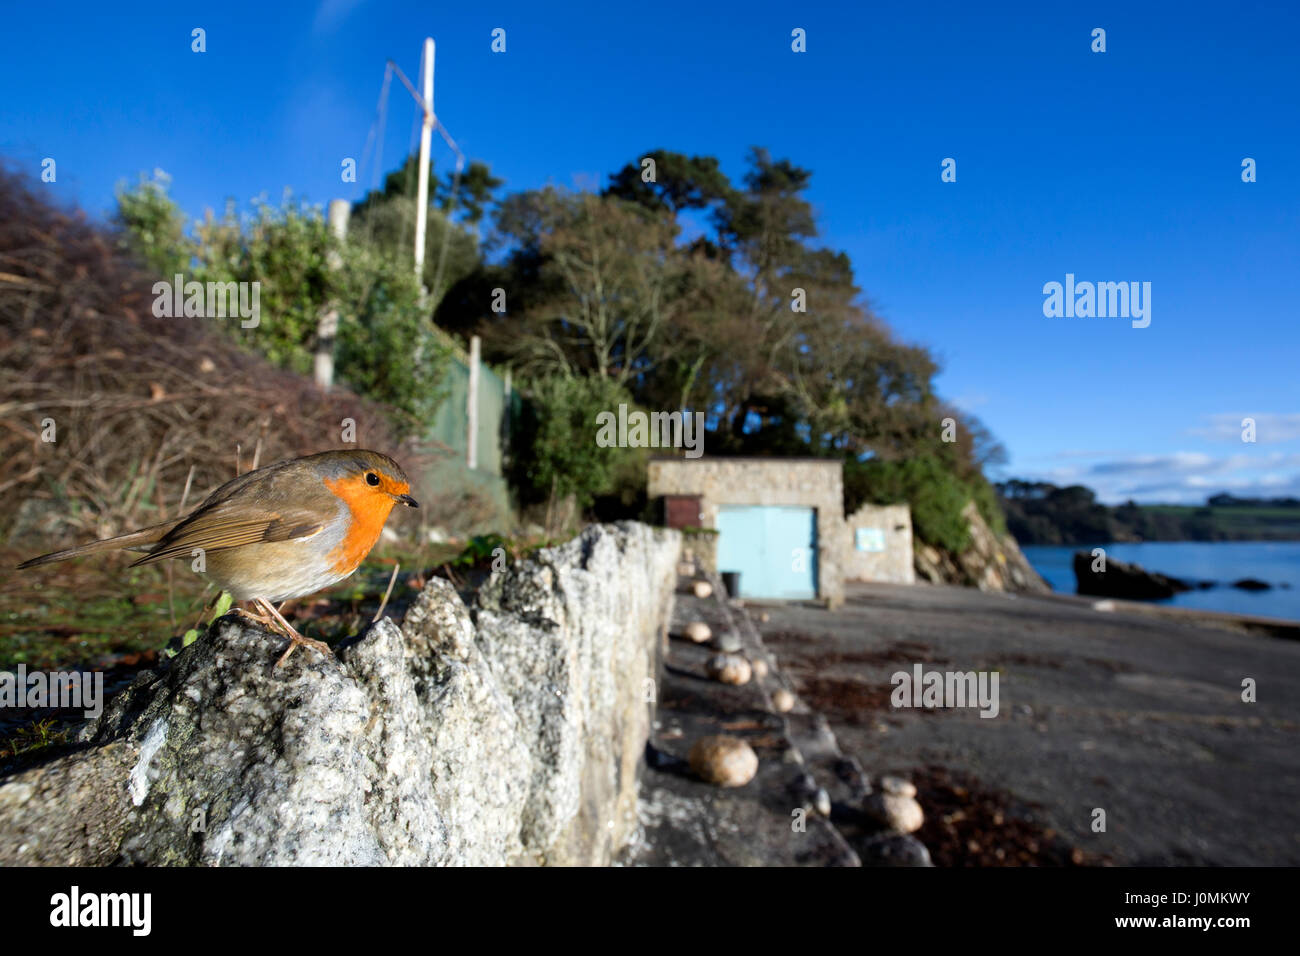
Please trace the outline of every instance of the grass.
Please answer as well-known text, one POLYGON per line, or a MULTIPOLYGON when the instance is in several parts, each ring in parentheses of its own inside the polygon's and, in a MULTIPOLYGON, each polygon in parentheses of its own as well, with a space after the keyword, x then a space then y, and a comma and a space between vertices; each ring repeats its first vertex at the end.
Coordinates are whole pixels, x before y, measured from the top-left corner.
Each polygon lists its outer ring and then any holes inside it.
MULTIPOLYGON (((105 554, 8 574, 0 594, 0 669, 12 669, 22 662, 30 669, 133 668, 148 666, 173 638, 184 635, 186 644, 199 637, 198 626, 209 619, 217 591, 183 561, 129 569, 133 554, 105 554)), ((396 564, 401 567, 385 612, 398 620, 432 573, 446 566, 462 571, 489 569, 500 547, 510 561, 557 542, 548 539, 512 540, 493 535, 476 538, 464 545, 450 543, 417 547, 389 543, 377 548, 353 575, 335 587, 294 602, 284 612, 303 635, 333 644, 366 628, 379 608, 396 564)), ((30 554, 0 549, 0 567, 12 568, 30 554)))
POLYGON ((1187 519, 1200 515, 1206 515, 1218 529, 1237 538, 1293 539, 1300 538, 1300 509, 1279 507, 1216 507, 1169 505, 1144 505, 1142 510, 1187 519))
MULTIPOLYGON (((186 633, 207 617, 203 610, 217 593, 184 562, 172 562, 170 604, 167 565, 127 569, 133 555, 110 554, 7 574, 0 596, 0 669, 10 669, 20 663, 47 670, 75 667, 110 667, 133 655, 162 650, 172 638, 186 633)), ((330 643, 357 632, 370 622, 381 601, 396 562, 402 565, 386 613, 396 616, 414 594, 411 584, 422 586, 428 570, 454 558, 460 552, 456 546, 438 545, 418 549, 393 547, 375 551, 350 578, 329 590, 305 599, 286 609, 287 616, 304 634, 330 643)), ((0 550, 0 567, 12 568, 27 555, 0 550)))
POLYGON ((11 734, 0 740, 0 761, 26 754, 52 746, 57 746, 67 742, 71 729, 62 727, 58 720, 51 718, 44 718, 33 722, 28 726, 19 728, 11 734))

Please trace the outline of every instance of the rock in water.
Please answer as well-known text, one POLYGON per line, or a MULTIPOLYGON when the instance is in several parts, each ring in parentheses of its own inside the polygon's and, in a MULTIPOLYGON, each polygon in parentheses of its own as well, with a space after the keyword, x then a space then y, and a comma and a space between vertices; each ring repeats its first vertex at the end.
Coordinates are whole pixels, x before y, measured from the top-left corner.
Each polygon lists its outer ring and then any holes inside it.
POLYGON ((1270 590, 1273 586, 1266 582, 1256 579, 1250 578, 1245 578, 1232 582, 1231 586, 1235 588, 1250 591, 1257 591, 1270 590))
POLYGON ((1135 600, 1161 600, 1192 589, 1191 585, 1179 579, 1147 571, 1140 566, 1106 557, 1103 571, 1093 571, 1094 557, 1089 551, 1077 551, 1073 559, 1073 567, 1077 582, 1077 594, 1135 600))

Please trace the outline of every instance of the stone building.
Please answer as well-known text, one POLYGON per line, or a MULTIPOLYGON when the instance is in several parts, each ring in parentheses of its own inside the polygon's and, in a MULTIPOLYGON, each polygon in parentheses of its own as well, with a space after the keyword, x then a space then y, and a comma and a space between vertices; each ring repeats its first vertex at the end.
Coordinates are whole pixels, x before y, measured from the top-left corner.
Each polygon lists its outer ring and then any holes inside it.
POLYGON ((867 504, 862 506, 848 518, 845 560, 845 577, 851 580, 914 584, 916 579, 910 508, 905 503, 884 506, 867 504))
POLYGON ((843 603, 844 556, 847 531, 843 511, 842 460, 832 459, 754 458, 698 458, 655 458, 648 464, 648 492, 651 498, 663 498, 666 524, 676 527, 698 527, 717 531, 717 571, 739 573, 738 592, 741 597, 795 600, 819 598, 833 608, 843 603))

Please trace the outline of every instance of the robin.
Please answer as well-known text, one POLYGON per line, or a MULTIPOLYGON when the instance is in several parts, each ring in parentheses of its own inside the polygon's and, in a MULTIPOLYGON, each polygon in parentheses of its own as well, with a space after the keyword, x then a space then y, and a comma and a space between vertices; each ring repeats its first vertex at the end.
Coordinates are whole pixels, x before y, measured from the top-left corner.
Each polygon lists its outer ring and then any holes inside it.
POLYGON ((155 563, 165 559, 203 556, 206 574, 237 601, 250 603, 260 613, 239 613, 286 635, 291 643, 275 666, 282 666, 300 644, 328 654, 328 644, 301 636, 285 619, 275 605, 319 591, 351 576, 373 547, 395 503, 418 508, 407 477, 395 460, 372 450, 330 451, 284 461, 251 471, 222 485, 187 516, 129 533, 33 558, 18 566, 20 570, 96 552, 122 549, 149 552, 130 567, 155 563))

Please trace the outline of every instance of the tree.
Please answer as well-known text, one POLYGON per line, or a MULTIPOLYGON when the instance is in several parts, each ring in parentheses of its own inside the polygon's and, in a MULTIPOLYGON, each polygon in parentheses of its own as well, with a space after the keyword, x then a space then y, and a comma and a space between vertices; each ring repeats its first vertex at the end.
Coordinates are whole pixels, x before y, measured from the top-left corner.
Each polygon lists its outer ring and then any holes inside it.
POLYGON ((716 157, 689 156, 656 148, 612 175, 604 194, 642 205, 652 212, 675 215, 685 209, 703 209, 725 200, 733 191, 732 185, 720 168, 716 157), (647 181, 648 170, 644 164, 645 158, 654 162, 654 180, 647 181))
POLYGON ((714 158, 655 150, 616 171, 600 195, 547 188, 508 195, 497 205, 488 242, 496 262, 482 263, 451 290, 437 313, 440 325, 483 334, 488 358, 516 363, 533 375, 608 379, 646 408, 705 410, 709 454, 843 456, 852 468, 874 462, 864 474, 891 475, 892 488, 925 511, 918 532, 951 543, 963 538, 961 510, 973 499, 994 529, 1003 521, 996 498, 981 471, 1006 455, 982 422, 945 404, 933 389, 938 364, 926 349, 899 341, 863 301, 847 254, 818 246, 815 215, 806 197, 812 172, 754 147, 742 182, 733 186, 714 158), (956 441, 943 441, 942 418, 957 421, 956 441), (489 307, 497 289, 508 293, 504 314, 489 307), (654 160, 653 177, 643 159, 654 160))
POLYGON ((449 217, 459 209, 462 220, 476 230, 489 208, 495 201, 495 192, 504 184, 504 180, 492 176, 489 166, 479 161, 471 161, 470 165, 461 175, 458 183, 454 171, 448 172, 441 184, 437 200, 439 208, 449 217))
POLYGON ((625 387, 652 369, 667 347, 664 337, 683 306, 682 292, 689 284, 687 257, 675 246, 676 225, 669 219, 615 198, 547 191, 538 204, 526 207, 538 217, 530 222, 540 230, 536 240, 539 282, 545 292, 530 303, 509 333, 514 342, 511 352, 525 370, 537 374, 592 374, 625 387))

